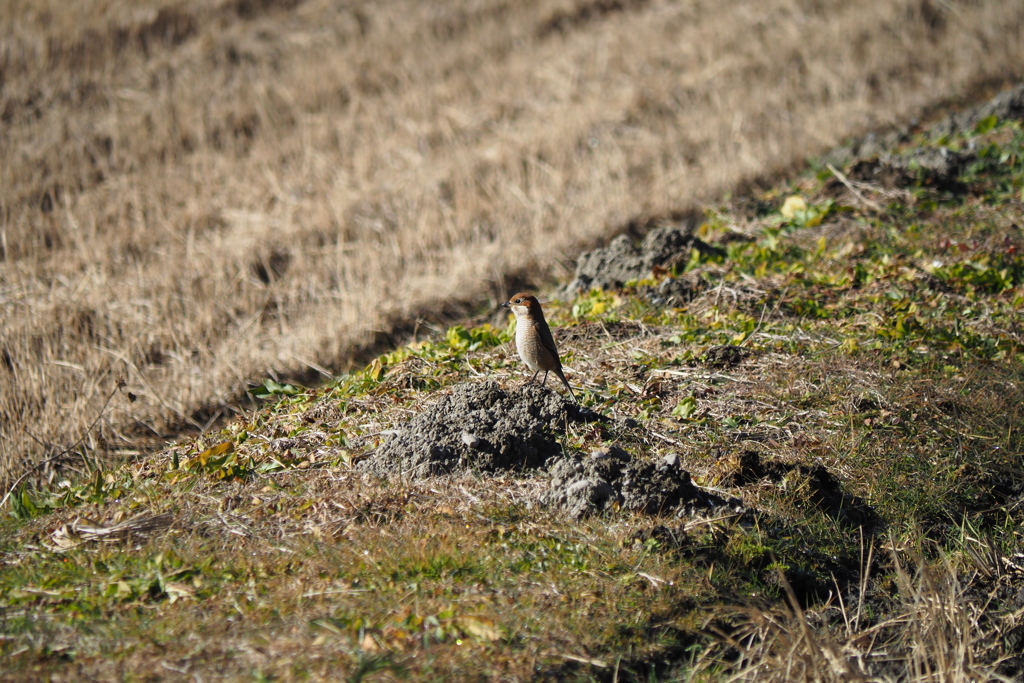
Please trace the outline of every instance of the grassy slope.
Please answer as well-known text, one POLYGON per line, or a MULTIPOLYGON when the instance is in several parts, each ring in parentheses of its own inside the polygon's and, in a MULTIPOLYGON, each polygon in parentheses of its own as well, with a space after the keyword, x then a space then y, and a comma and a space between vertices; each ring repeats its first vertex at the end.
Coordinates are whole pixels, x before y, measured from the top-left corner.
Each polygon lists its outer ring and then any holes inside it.
POLYGON ((727 250, 725 259, 693 258, 682 275, 706 289, 683 309, 650 304, 650 282, 547 307, 583 402, 605 415, 635 419, 573 430, 561 436, 565 450, 586 450, 615 441, 645 459, 676 452, 698 484, 744 499, 748 514, 682 520, 616 512, 576 523, 530 504, 544 477, 482 476, 409 484, 363 480, 350 466, 422 405, 457 382, 522 381, 504 325, 469 323, 382 356, 366 369, 313 392, 268 384, 282 399, 212 436, 47 489, 19 492, 2 527, 0 594, 3 668, 11 679, 175 678, 188 673, 216 679, 545 679, 715 678, 745 668, 747 679, 850 679, 861 673, 923 680, 930 667, 980 681, 996 669, 1020 675, 1021 663, 999 660, 1021 647, 1020 592, 1024 583, 1021 490, 1024 359, 1019 320, 1024 301, 1023 136, 1020 124, 986 121, 968 135, 915 140, 923 148, 975 146, 980 156, 949 189, 923 171, 900 188, 837 178, 825 168, 754 199, 707 210, 702 236, 727 250), (102 524, 167 513, 149 529, 101 543, 79 519, 102 524), (704 360, 708 348, 736 344, 751 353, 735 367, 715 367, 704 360))
POLYGON ((0 5, 0 484, 78 440, 119 378, 139 400, 115 402, 84 444, 101 455, 158 446, 170 436, 234 414, 247 382, 271 374, 298 379, 349 368, 352 359, 402 323, 425 315, 434 322, 507 295, 522 279, 546 283, 570 255, 622 225, 692 208, 742 183, 786 169, 846 138, 1024 76, 1024 5, 998 0, 955 3, 918 0, 743 0, 630 0, 466 0, 462 2, 283 0, 11 0, 0 5))

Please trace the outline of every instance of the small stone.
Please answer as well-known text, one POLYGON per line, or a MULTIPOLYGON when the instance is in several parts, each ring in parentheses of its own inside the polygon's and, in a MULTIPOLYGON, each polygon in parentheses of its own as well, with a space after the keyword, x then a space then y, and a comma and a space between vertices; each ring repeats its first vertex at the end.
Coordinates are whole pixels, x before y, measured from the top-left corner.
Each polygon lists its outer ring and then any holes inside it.
POLYGON ((461 434, 461 439, 464 444, 470 448, 476 448, 480 443, 480 438, 473 434, 463 431, 461 434))
POLYGON ((665 465, 671 468, 676 468, 679 464, 679 458, 678 454, 673 453, 668 455, 664 456, 663 461, 665 465))
POLYGON ((591 451, 590 457, 595 460, 602 460, 612 458, 625 461, 629 461, 631 458, 628 452, 618 445, 614 444, 609 446, 604 447, 591 451))

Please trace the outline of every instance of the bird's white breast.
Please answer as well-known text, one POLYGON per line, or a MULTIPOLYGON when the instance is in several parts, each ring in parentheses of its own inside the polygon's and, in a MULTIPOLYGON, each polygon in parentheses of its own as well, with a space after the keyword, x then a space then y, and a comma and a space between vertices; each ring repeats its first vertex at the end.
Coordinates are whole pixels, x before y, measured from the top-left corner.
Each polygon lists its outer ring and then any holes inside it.
POLYGON ((524 316, 517 319, 516 334, 516 344, 518 353, 525 364, 532 370, 536 372, 542 369, 537 362, 538 346, 539 342, 533 322, 524 316))

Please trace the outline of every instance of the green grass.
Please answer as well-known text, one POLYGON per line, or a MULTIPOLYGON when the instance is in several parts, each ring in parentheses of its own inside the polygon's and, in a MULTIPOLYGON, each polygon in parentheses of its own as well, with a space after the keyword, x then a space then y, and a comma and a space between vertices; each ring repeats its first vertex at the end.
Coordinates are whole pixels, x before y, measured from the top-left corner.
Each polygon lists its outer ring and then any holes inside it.
POLYGON ((991 673, 1015 648, 1022 627, 1011 598, 1024 582, 1020 528, 1024 408, 1024 236, 1021 232, 1024 142, 1020 124, 986 121, 971 133, 944 139, 917 138, 908 148, 977 149, 977 158, 959 177, 963 192, 934 189, 926 172, 899 189, 860 185, 856 196, 825 169, 764 195, 753 216, 729 205, 709 209, 700 235, 723 246, 725 257, 693 256, 675 275, 704 283, 703 293, 684 309, 653 306, 647 296, 656 279, 633 282, 617 293, 595 291, 545 307, 582 403, 619 421, 570 427, 560 440, 567 453, 618 443, 641 459, 675 453, 699 485, 742 500, 746 510, 710 518, 657 517, 614 511, 576 523, 533 503, 545 483, 543 475, 473 475, 428 482, 393 483, 365 479, 352 469, 393 430, 449 386, 491 378, 510 385, 525 377, 510 349, 514 329, 474 320, 378 357, 366 369, 314 390, 268 381, 252 390, 269 403, 217 433, 50 486, 18 489, 0 526, 0 656, 11 679, 35 680, 51 675, 136 679, 205 670, 237 680, 362 679, 715 679, 749 667, 748 677, 770 677, 779 648, 797 642, 808 662, 836 642, 865 656, 885 645, 906 672, 921 664, 908 624, 936 624, 907 606, 952 584, 957 618, 973 615, 970 672, 991 673), (169 527, 105 542, 87 537, 62 552, 53 545, 87 519, 104 524, 165 512, 174 520, 169 527), (709 364, 709 350, 721 344, 741 347, 746 356, 732 368, 709 364))

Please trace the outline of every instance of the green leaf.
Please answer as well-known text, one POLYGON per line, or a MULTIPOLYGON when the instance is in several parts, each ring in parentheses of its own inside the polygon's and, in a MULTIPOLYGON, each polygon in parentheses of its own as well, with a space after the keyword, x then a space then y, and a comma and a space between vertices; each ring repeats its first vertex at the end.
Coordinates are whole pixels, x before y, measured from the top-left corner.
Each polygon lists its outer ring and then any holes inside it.
POLYGON ((199 466, 205 468, 210 461, 233 451, 233 442, 227 441, 207 449, 198 455, 195 462, 198 462, 199 466))
POLYGON ((383 376, 385 367, 379 358, 375 358, 368 367, 366 373, 375 382, 379 382, 383 376))
POLYGON ((615 295, 599 289, 593 289, 577 301, 572 308, 572 314, 575 319, 589 317, 596 318, 606 313, 619 304, 618 300, 615 295))
POLYGON ((23 485, 10 496, 12 514, 19 519, 28 519, 38 514, 38 510, 31 500, 27 490, 23 485))
POLYGON ((984 134, 995 128, 998 124, 998 119, 995 115, 991 115, 979 121, 975 129, 976 134, 984 134))
POLYGON ((446 334, 446 340, 449 346, 454 349, 462 349, 467 348, 472 340, 470 333, 462 325, 455 325, 447 329, 446 334))
POLYGON ((277 395, 297 395, 304 391, 303 387, 290 384, 282 384, 270 379, 266 379, 262 384, 247 389, 247 393, 256 398, 267 398, 277 395))
POLYGON ((672 416, 684 419, 690 419, 695 413, 697 409, 697 402, 695 398, 691 396, 682 399, 672 411, 672 416))

